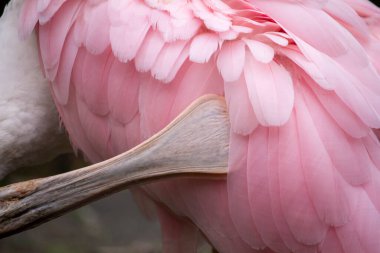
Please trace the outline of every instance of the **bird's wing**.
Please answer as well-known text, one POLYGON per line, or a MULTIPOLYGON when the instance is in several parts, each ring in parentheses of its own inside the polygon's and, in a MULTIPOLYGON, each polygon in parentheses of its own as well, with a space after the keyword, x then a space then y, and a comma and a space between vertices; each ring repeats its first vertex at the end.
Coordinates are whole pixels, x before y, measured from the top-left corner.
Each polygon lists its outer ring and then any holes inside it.
MULTIPOLYGON (((51 80, 54 99, 73 142, 93 161, 101 160, 133 146, 162 128, 193 100, 204 94, 213 93, 225 96, 231 118, 230 171, 226 181, 215 182, 186 179, 176 179, 148 186, 144 189, 160 204, 159 217, 163 223, 173 226, 163 226, 168 244, 174 243, 169 250, 178 251, 185 240, 179 236, 182 230, 186 238, 193 238, 194 229, 167 214, 167 208, 178 215, 188 217, 221 252, 250 252, 267 247, 278 252, 377 252, 380 202, 376 194, 380 182, 379 167, 380 147, 370 128, 380 127, 379 44, 379 36, 373 24, 379 21, 380 10, 366 2, 355 0, 322 0, 318 1, 262 0, 224 2, 216 0, 171 1, 135 0, 122 1, 30 0, 25 3, 21 23, 21 34, 25 36, 37 25, 41 58, 46 76, 51 80)), ((190 253, 194 246, 185 244, 190 253)))

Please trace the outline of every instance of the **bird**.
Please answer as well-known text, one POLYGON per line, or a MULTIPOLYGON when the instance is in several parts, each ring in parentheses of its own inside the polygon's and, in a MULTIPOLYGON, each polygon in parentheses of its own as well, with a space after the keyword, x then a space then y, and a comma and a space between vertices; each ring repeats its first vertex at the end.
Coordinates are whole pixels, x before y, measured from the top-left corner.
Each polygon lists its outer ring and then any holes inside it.
POLYGON ((156 216, 161 224, 164 252, 196 252, 199 241, 204 238, 219 252, 261 252, 265 253, 312 252, 328 253, 378 252, 380 231, 380 200, 377 193, 380 188, 380 145, 374 130, 380 128, 380 60, 379 9, 366 0, 192 0, 28 0, 23 3, 20 16, 20 37, 25 39, 35 33, 43 73, 49 83, 53 100, 73 146, 85 154, 89 161, 98 162, 118 154, 137 145, 164 127, 195 99, 206 94, 216 94, 225 98, 230 120, 229 170, 226 179, 208 180, 189 178, 170 178, 131 189, 138 203, 148 216, 156 216))

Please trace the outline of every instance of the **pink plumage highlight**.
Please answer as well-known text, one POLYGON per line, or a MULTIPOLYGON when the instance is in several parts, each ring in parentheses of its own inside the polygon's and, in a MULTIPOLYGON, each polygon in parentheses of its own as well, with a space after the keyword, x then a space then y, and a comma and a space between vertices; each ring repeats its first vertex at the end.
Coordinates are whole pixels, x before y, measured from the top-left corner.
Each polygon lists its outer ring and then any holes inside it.
POLYGON ((316 252, 323 253, 378 252, 380 231, 380 200, 376 194, 380 189, 380 145, 372 129, 380 127, 380 33, 377 26, 380 22, 380 10, 365 0, 229 0, 191 0, 187 1, 127 0, 27 0, 24 5, 20 21, 20 34, 25 37, 36 27, 38 35, 43 71, 51 82, 53 97, 73 144, 93 162, 100 161, 129 149, 160 130, 196 98, 209 93, 225 96, 231 120, 229 172, 226 180, 213 181, 188 179, 171 179, 145 186, 138 191, 156 206, 162 229, 166 252, 195 252, 199 235, 203 234, 219 252, 316 252))

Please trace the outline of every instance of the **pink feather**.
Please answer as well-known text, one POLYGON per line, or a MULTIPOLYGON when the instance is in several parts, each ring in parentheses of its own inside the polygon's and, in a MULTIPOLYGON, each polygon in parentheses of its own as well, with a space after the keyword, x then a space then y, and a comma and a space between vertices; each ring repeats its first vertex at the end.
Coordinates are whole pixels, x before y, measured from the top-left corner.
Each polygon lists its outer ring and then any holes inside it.
POLYGON ((242 239, 254 248, 264 248, 265 246, 256 227, 250 211, 248 190, 248 186, 246 181, 247 173, 247 159, 248 139, 238 134, 231 133, 231 139, 230 148, 234 151, 230 153, 229 162, 229 175, 227 183, 228 188, 230 213, 231 213, 232 220, 238 232, 242 239), (234 182, 242 182, 241 184, 237 184, 234 182))
POLYGON ((62 54, 59 64, 60 68, 58 70, 57 75, 55 79, 52 84, 53 89, 56 97, 57 102, 63 105, 67 104, 69 97, 70 84, 73 67, 78 52, 78 48, 74 40, 74 32, 70 31, 66 39, 65 43, 63 47, 62 54))
POLYGON ((150 30, 147 35, 143 43, 136 56, 135 61, 135 65, 137 70, 141 72, 146 72, 152 69, 153 66, 160 52, 165 44, 164 40, 159 32, 154 30, 150 30))
POLYGON ((249 97, 258 120, 262 125, 269 126, 274 126, 283 125, 288 120, 293 107, 293 101, 294 97, 293 88, 293 82, 289 73, 285 68, 274 61, 266 64, 257 61, 249 54, 247 54, 244 72, 249 97))
POLYGON ((245 60, 245 46, 244 42, 240 41, 236 41, 232 42, 225 42, 222 47, 218 56, 217 63, 218 68, 223 78, 227 82, 232 82, 238 80, 243 71, 244 64, 245 60))
POLYGON ((259 124, 256 116, 254 112, 248 95, 246 81, 243 75, 236 82, 226 83, 225 88, 225 97, 228 105, 231 125, 233 132, 243 135, 247 135, 251 133, 259 124))
POLYGON ((190 48, 189 57, 191 61, 199 63, 203 63, 208 62, 211 56, 215 53, 218 48, 218 42, 219 39, 217 35, 210 33, 205 33, 197 36, 192 40, 190 48))
POLYGON ((138 104, 138 97, 140 86, 141 79, 140 78, 140 74, 136 72, 132 63, 123 64, 118 61, 114 59, 108 76, 107 85, 107 89, 109 108, 110 109, 112 118, 113 118, 123 124, 130 123, 133 118, 137 115, 139 111, 138 104), (126 101, 124 97, 132 98, 126 101))
POLYGON ((39 20, 40 24, 44 24, 48 22, 52 17, 60 8, 64 2, 68 1, 66 0, 53 1, 51 0, 45 0, 40 2, 44 2, 44 5, 40 5, 40 10, 39 8, 40 15, 39 20))
POLYGON ((253 40, 245 40, 245 42, 247 45, 252 55, 254 56, 256 60, 261 62, 264 63, 268 63, 272 61, 274 57, 274 53, 275 53, 272 47, 266 44, 259 41, 253 40))
POLYGON ((59 62, 62 49, 68 32, 74 22, 77 11, 80 6, 80 2, 71 1, 67 4, 62 6, 59 12, 55 15, 52 18, 48 23, 40 28, 39 33, 39 41, 41 50, 40 50, 42 59, 44 66, 45 72, 48 79, 52 81, 56 76, 58 69, 59 62))
POLYGON ((110 22, 108 18, 108 7, 107 3, 103 3, 90 8, 89 8, 88 12, 85 18, 87 21, 86 37, 85 38, 84 44, 89 51, 94 54, 98 54, 102 52, 109 46, 110 42, 109 32, 110 22))

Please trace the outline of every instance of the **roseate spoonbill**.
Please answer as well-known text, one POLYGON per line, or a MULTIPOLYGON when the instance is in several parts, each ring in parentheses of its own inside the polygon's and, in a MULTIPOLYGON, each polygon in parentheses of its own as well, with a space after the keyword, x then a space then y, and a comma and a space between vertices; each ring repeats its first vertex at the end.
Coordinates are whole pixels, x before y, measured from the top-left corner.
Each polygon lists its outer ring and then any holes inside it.
MULTIPOLYGON (((48 179, 27 181, 20 184, 0 188, 0 238, 29 228, 70 210, 74 207, 78 207, 78 203, 72 203, 73 198, 78 201, 81 193, 86 192, 81 198, 81 205, 106 194, 98 194, 106 188, 108 195, 121 187, 145 178, 160 177, 175 173, 198 173, 225 173, 227 168, 228 136, 228 120, 225 114, 225 106, 219 97, 213 102, 205 99, 195 103, 195 107, 189 109, 170 126, 156 136, 122 157, 115 158, 103 163, 48 179), (192 142, 195 146, 200 140, 203 145, 189 150, 184 149, 179 141, 182 137, 186 137, 183 142, 192 142), (194 131, 194 121, 196 121, 196 128, 211 127, 210 131, 203 131, 201 135, 187 134, 183 126, 190 131, 194 131), (168 147, 176 153, 175 159, 161 159, 168 155, 168 147), (136 171, 137 166, 152 164, 147 169, 136 171), (148 154, 159 147, 166 152, 148 154), (133 157, 138 163, 131 161, 128 157, 133 157), (197 160, 192 160, 190 156, 196 156, 197 160), (214 106, 204 106, 214 102, 214 106), (97 183, 89 185, 89 180, 97 183), (177 133, 179 126, 181 135, 177 133), (179 152, 182 147, 182 157, 179 152), (157 159, 163 160, 157 163, 157 159)), ((31 166, 33 161, 44 163, 50 156, 69 151, 66 139, 59 127, 57 114, 54 109, 54 105, 48 91, 48 84, 39 70, 38 56, 34 37, 26 41, 20 41, 17 35, 17 22, 22 1, 13 1, 6 7, 5 14, 1 17, 0 38, 3 48, 1 62, 1 74, 2 80, 7 80, 7 85, 0 86, 0 94, 11 98, 20 95, 18 99, 4 99, 10 109, 8 114, 2 118, 3 126, 0 145, 2 149, 0 160, 4 165, 0 170, 2 176, 19 166, 31 166), (5 124, 6 120, 21 124, 5 124), (11 114, 16 109, 24 112, 11 114), (11 129, 12 125, 21 129, 11 129), (25 95, 25 102, 21 99, 25 95), (10 44, 14 47, 7 48, 10 44), (26 61, 22 58, 29 57, 26 61), (40 114, 43 119, 38 119, 40 114), (24 136, 29 138, 23 140, 24 136)))
POLYGON ((371 129, 380 127, 379 30, 380 11, 367 1, 353 0, 288 1, 284 0, 233 0, 229 1, 207 0, 177 1, 132 0, 122 1, 31 0, 25 2, 22 10, 20 34, 26 38, 35 28, 44 75, 50 80, 53 98, 74 146, 83 151, 91 161, 97 162, 131 148, 163 128, 196 98, 209 93, 225 96, 231 125, 228 180, 169 179, 134 189, 142 207, 155 209, 162 226, 165 252, 195 252, 199 234, 204 235, 219 252, 379 252, 380 202, 377 192, 380 188, 380 145, 371 129))

